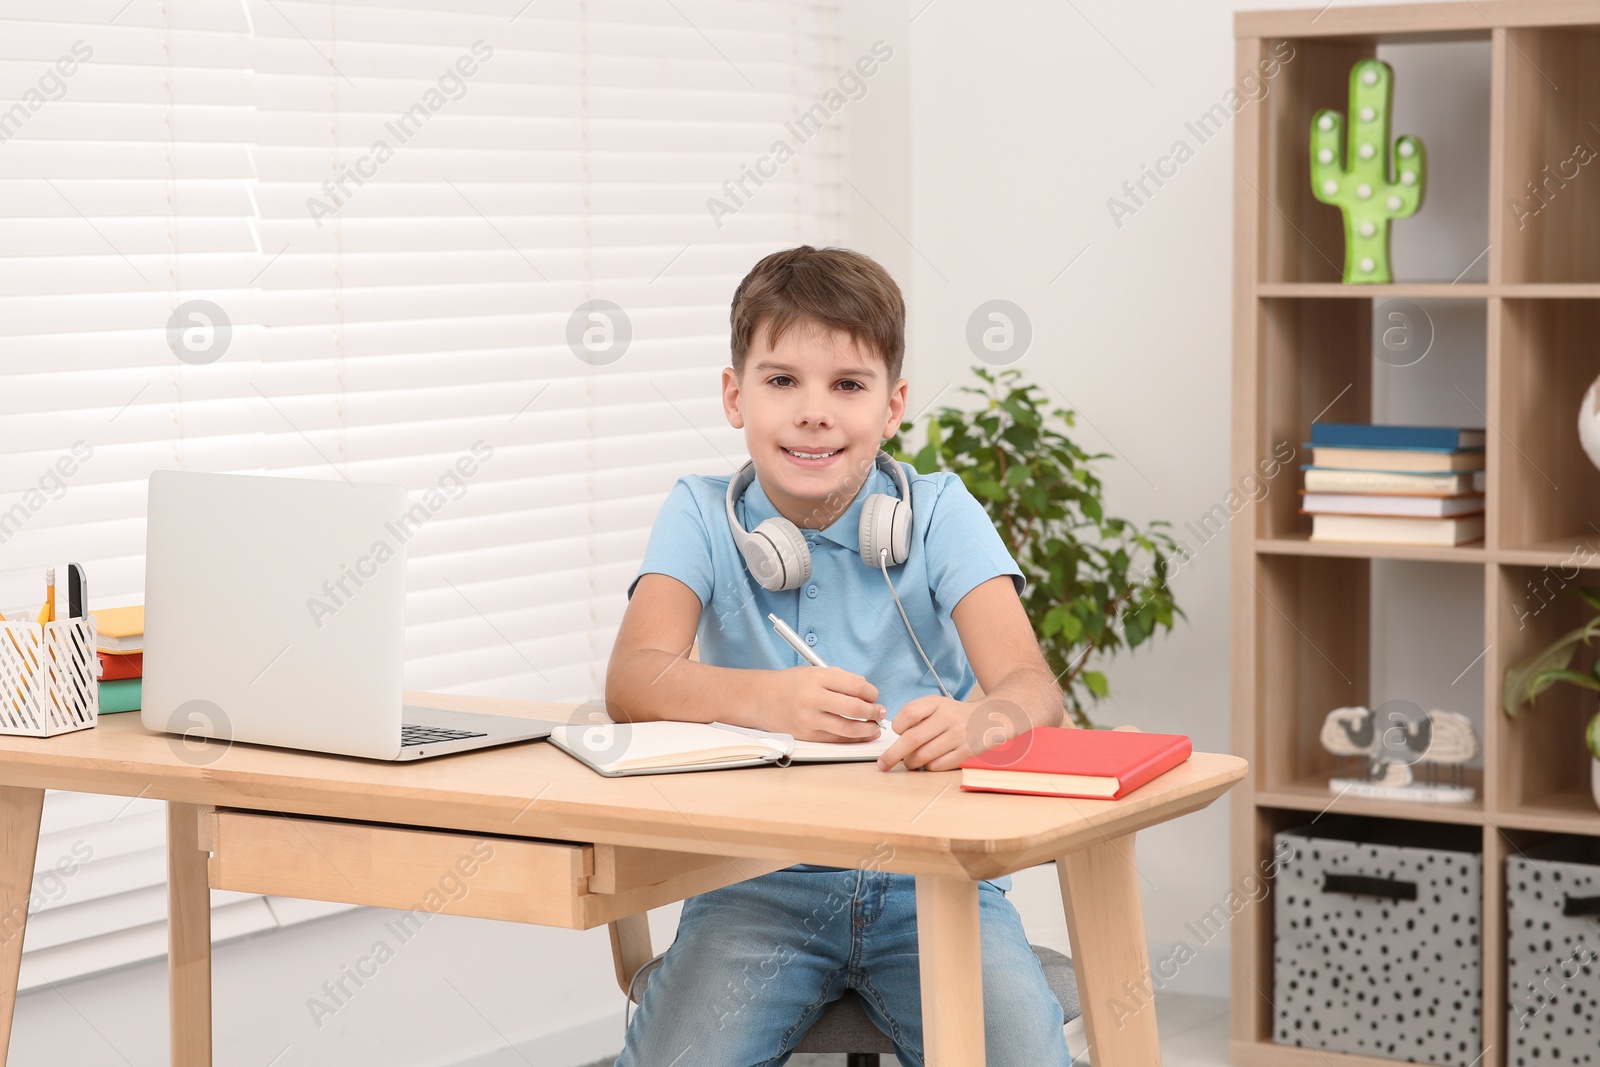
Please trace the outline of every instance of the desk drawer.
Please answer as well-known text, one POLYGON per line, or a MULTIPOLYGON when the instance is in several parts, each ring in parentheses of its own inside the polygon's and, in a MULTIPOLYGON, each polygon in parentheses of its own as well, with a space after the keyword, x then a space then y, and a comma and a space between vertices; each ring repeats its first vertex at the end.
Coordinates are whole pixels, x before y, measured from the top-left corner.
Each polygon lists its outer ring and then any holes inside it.
POLYGON ((785 866, 763 861, 741 861, 738 869, 726 858, 630 847, 536 840, 422 828, 204 807, 200 809, 200 847, 209 851, 209 886, 217 889, 587 929, 785 866))

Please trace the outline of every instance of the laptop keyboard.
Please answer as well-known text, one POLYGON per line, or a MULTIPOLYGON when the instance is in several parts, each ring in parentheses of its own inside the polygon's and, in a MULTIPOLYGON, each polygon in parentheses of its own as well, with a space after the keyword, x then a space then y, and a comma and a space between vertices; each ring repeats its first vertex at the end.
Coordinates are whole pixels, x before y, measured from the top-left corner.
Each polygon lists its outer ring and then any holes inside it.
POLYGON ((412 747, 424 744, 487 736, 487 733, 420 725, 402 724, 402 747, 412 747))

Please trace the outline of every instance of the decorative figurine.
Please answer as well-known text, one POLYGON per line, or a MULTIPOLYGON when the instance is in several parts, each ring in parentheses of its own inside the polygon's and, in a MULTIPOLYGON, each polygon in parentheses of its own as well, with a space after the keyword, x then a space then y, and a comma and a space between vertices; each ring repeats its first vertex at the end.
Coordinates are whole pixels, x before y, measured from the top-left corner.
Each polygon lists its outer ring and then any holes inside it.
POLYGON ((1370 709, 1359 706, 1337 708, 1326 715, 1319 737, 1322 747, 1336 757, 1335 772, 1336 777, 1352 777, 1369 774, 1370 757, 1374 747, 1375 733, 1374 718, 1370 709))
POLYGON ((1391 283, 1389 240, 1391 220, 1412 216, 1422 204, 1426 179, 1426 155, 1421 139, 1408 135, 1395 140, 1392 161, 1389 144, 1393 70, 1381 60, 1365 59, 1353 65, 1349 81, 1350 126, 1347 146, 1344 136, 1345 116, 1332 109, 1321 110, 1313 117, 1310 140, 1312 189, 1317 200, 1341 208, 1344 218, 1346 251, 1343 280, 1346 284, 1391 283))
POLYGON ((1335 708, 1325 718, 1318 737, 1323 748, 1336 757, 1335 772, 1329 783, 1330 791, 1394 799, 1428 801, 1459 801, 1472 799, 1476 790, 1464 784, 1463 767, 1480 753, 1478 739, 1470 718, 1459 713, 1435 709, 1413 722, 1397 722, 1381 728, 1372 709, 1361 706, 1335 708), (1438 767, 1447 766, 1451 771, 1448 785, 1438 782, 1438 767), (1424 780, 1418 781, 1413 768, 1425 772, 1424 780))

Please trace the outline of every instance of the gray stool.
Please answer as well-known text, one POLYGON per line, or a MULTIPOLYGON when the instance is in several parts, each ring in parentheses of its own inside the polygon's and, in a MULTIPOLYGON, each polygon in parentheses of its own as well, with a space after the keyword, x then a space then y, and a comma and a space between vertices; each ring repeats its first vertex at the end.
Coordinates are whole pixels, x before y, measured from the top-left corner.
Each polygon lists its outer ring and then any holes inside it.
MULTIPOLYGON (((871 1021, 854 990, 847 990, 841 998, 826 1005, 820 1016, 802 1038, 795 1051, 809 1053, 846 1054, 848 1067, 878 1067, 880 1054, 892 1054, 895 1050, 889 1038, 871 1021)), ((1070 1023, 1081 1015, 1074 969, 1070 958, 1054 950, 1038 946, 1031 946, 1042 966, 1048 985, 1062 1007, 1065 1021, 1070 1023)), ((639 999, 643 996, 653 974, 660 966, 664 956, 658 954, 641 968, 633 980, 639 999)))

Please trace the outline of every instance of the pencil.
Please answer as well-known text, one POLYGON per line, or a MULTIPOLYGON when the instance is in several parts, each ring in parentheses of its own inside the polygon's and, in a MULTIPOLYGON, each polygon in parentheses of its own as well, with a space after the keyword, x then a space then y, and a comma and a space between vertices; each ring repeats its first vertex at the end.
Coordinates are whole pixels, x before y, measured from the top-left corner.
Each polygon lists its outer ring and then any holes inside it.
POLYGON ((40 624, 56 621, 55 610, 55 570, 53 566, 46 569, 46 600, 40 611, 36 621, 40 624))

